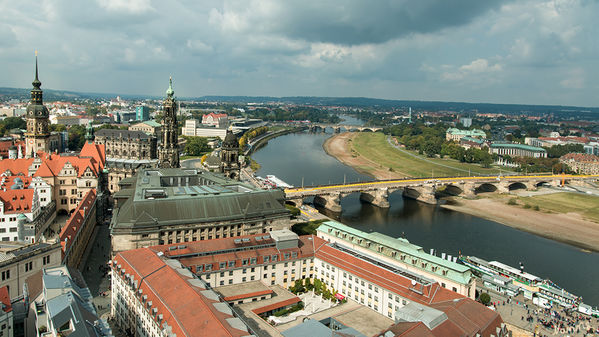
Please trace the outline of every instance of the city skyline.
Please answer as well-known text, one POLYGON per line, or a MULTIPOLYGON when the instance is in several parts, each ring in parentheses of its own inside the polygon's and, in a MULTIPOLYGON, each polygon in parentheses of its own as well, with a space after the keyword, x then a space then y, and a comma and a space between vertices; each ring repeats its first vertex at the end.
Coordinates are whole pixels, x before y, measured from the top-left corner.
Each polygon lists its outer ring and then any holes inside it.
POLYGON ((91 5, 58 1, 35 3, 0 4, 0 37, 5 43, 0 52, 0 86, 27 88, 31 80, 34 50, 39 50, 40 76, 45 88, 83 92, 102 92, 158 96, 163 94, 166 76, 174 76, 179 96, 187 97, 208 95, 369 97, 390 99, 591 106, 599 106, 595 93, 599 90, 597 59, 592 23, 599 11, 599 3, 583 1, 538 1, 484 2, 460 1, 449 6, 439 0, 408 6, 405 2, 368 4, 358 1, 339 4, 312 2, 295 3, 214 1, 202 4, 164 3, 145 0, 128 1, 102 0, 91 5))

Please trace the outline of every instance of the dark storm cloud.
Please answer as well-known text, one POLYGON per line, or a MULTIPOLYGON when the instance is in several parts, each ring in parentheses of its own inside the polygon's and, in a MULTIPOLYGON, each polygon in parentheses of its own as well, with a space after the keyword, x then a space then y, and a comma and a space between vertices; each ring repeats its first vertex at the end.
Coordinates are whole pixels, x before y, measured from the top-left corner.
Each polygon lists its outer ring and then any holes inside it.
POLYGON ((263 25, 268 29, 281 33, 293 38, 302 39, 312 42, 324 42, 351 45, 369 43, 382 43, 414 33, 431 33, 450 27, 460 26, 469 23, 474 19, 506 2, 498 0, 419 0, 371 1, 344 0, 340 1, 297 1, 285 2, 266 17, 257 17, 256 25, 263 25))

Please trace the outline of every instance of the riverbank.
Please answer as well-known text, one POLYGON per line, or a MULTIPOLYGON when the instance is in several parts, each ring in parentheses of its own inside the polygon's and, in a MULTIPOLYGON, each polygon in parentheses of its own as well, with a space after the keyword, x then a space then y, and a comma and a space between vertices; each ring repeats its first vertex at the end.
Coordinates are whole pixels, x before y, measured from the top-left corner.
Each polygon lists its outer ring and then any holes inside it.
MULTIPOLYGON (((507 202, 510 196, 504 197, 473 199, 454 198, 453 202, 442 206, 442 207, 500 223, 514 228, 557 241, 569 244, 587 250, 599 252, 599 223, 587 220, 580 214, 576 212, 560 213, 550 213, 542 210, 538 211, 523 208, 522 205, 508 205, 507 202)), ((369 160, 352 149, 352 141, 356 134, 344 133, 332 137, 326 140, 323 145, 325 152, 361 173, 369 175, 377 179, 387 179, 402 178, 406 176, 403 172, 391 171, 387 168, 369 160)))
POLYGON ((327 139, 323 144, 324 151, 329 155, 335 158, 344 164, 353 168, 360 173, 368 175, 376 179, 391 179, 402 178, 406 176, 403 172, 390 171, 388 167, 382 167, 382 165, 375 163, 359 155, 351 150, 351 143, 356 133, 348 133, 337 134, 327 139))
POLYGON ((501 198, 497 199, 485 198, 472 200, 461 198, 455 198, 449 203, 441 206, 441 207, 475 216, 500 223, 524 231, 553 240, 569 244, 586 250, 599 252, 599 224, 585 219, 579 213, 550 213, 523 208, 519 205, 508 205, 506 201, 510 198, 501 198))

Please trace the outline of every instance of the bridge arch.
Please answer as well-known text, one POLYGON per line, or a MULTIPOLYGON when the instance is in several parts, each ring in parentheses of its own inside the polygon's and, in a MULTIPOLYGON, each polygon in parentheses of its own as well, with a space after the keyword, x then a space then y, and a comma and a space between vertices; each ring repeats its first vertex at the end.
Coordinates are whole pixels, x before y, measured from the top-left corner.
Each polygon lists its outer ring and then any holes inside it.
POLYGON ((403 190, 403 196, 406 197, 413 199, 417 199, 420 197, 421 193, 416 189, 408 187, 405 187, 403 190))
POLYGON ((489 193, 496 192, 498 189, 496 185, 491 183, 483 183, 481 184, 475 188, 475 194, 484 193, 489 193))
POLYGON ((539 181, 535 183, 535 187, 540 187, 547 186, 547 187, 551 185, 551 182, 549 181, 539 181))
POLYGON ((452 184, 448 184, 448 185, 441 186, 441 187, 437 189, 435 193, 437 197, 456 196, 457 196, 463 193, 465 191, 460 187, 452 184))
POLYGON ((508 190, 511 191, 521 189, 526 189, 527 187, 524 183, 520 182, 513 182, 508 185, 508 190))

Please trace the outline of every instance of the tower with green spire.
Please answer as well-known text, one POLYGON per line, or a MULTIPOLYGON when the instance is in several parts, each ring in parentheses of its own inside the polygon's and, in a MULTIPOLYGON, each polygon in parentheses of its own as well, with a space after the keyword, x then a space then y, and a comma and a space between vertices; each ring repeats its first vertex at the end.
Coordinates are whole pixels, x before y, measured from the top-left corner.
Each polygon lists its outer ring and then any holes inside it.
POLYGON ((91 120, 89 120, 86 129, 86 133, 85 138, 88 143, 89 143, 93 142, 94 138, 94 131, 91 120))
POLYGON ((166 92, 167 97, 164 102, 163 109, 161 144, 158 155, 159 157, 159 167, 164 168, 176 168, 180 167, 179 158, 178 140, 177 111, 177 103, 174 97, 174 91, 172 87, 172 77, 169 81, 169 86, 166 92))
POLYGON ((49 128, 49 111, 43 104, 43 92, 41 89, 41 82, 38 76, 38 66, 37 53, 36 51, 35 66, 35 78, 32 83, 33 87, 31 91, 31 99, 26 111, 27 127, 27 132, 25 133, 26 149, 26 155, 32 157, 37 153, 41 151, 45 152, 49 152, 49 139, 50 135, 49 128))

